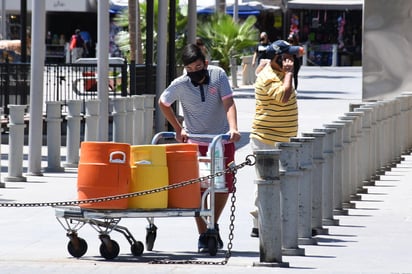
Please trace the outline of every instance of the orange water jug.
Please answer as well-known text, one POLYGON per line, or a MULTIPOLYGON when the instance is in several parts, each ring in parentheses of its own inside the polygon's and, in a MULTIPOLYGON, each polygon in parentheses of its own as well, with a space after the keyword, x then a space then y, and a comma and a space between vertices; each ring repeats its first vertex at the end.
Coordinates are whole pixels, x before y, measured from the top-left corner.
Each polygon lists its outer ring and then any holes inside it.
MULTIPOLYGON (((166 150, 164 146, 152 145, 141 145, 137 146, 132 146, 131 149, 131 183, 130 192, 138 192, 168 186, 168 171, 166 157, 166 150)), ((129 199, 128 208, 167 208, 168 204, 168 190, 158 192, 134 197, 129 199)))
MULTIPOLYGON (((80 156, 78 171, 78 178, 77 182, 78 198, 80 200, 117 195, 124 194, 129 192, 131 178, 130 157, 130 145, 124 143, 102 142, 82 142, 80 156)), ((115 200, 96 203, 81 204, 80 207, 86 208, 107 209, 126 209, 128 206, 128 199, 119 199, 115 200)))
MULTIPOLYGON (((199 177, 198 152, 198 144, 182 144, 165 144, 169 179, 169 184, 174 184, 189 180, 194 179, 199 177)), ((168 200, 168 208, 199 208, 201 201, 200 183, 196 181, 196 183, 174 189, 169 189, 168 200)))

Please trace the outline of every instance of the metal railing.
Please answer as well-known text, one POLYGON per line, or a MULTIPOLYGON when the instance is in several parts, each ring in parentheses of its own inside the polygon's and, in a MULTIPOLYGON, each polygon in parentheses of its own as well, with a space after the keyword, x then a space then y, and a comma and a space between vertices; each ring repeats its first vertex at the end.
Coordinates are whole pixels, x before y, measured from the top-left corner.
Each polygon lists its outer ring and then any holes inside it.
MULTIPOLYGON (((88 100, 97 98, 97 64, 45 64, 44 71, 44 91, 43 89, 44 102, 51 101, 60 101, 64 107, 69 100, 88 100)), ((6 63, 0 63, 0 105, 5 115, 9 114, 8 104, 13 104, 22 105, 29 104, 30 100, 30 64, 26 63, 6 63)), ((122 64, 109 64, 109 82, 107 90, 111 98, 125 96, 129 96, 128 91, 128 63, 122 64)))

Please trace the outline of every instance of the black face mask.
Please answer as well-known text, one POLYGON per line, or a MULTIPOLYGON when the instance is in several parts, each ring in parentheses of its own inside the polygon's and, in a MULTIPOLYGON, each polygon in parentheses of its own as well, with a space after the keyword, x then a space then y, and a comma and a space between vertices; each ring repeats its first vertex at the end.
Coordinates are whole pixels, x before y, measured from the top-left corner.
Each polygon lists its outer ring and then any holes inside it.
POLYGON ((201 70, 200 70, 192 72, 187 72, 187 76, 190 78, 192 83, 196 85, 198 85, 203 79, 208 77, 208 73, 207 69, 203 69, 201 70))

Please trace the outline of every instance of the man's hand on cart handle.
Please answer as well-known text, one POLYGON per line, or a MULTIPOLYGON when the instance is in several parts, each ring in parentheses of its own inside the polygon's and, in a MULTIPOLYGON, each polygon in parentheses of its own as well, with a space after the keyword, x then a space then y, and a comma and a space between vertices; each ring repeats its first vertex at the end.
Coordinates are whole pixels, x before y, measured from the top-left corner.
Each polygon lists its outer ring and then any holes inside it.
POLYGON ((239 131, 237 130, 230 130, 229 132, 230 138, 229 142, 230 141, 233 142, 237 142, 241 139, 241 135, 239 131))
POLYGON ((175 138, 178 142, 183 143, 187 143, 189 138, 187 132, 182 128, 183 129, 179 132, 180 131, 176 131, 176 135, 175 138))

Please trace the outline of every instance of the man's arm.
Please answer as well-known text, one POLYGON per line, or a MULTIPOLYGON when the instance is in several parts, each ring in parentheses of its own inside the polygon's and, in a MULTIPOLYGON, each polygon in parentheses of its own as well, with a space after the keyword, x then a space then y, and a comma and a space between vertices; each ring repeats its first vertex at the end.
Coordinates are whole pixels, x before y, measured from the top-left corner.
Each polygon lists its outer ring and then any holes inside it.
POLYGON ((235 103, 232 96, 224 99, 223 102, 227 115, 227 119, 229 124, 229 127, 230 141, 235 142, 239 141, 241 136, 238 130, 237 121, 237 112, 235 103))
POLYGON ((180 123, 171 106, 166 105, 159 99, 158 103, 161 110, 167 120, 172 126, 176 133, 176 140, 179 142, 187 142, 188 136, 187 138, 187 134, 183 128, 182 124, 180 123))

